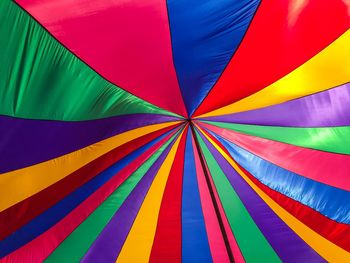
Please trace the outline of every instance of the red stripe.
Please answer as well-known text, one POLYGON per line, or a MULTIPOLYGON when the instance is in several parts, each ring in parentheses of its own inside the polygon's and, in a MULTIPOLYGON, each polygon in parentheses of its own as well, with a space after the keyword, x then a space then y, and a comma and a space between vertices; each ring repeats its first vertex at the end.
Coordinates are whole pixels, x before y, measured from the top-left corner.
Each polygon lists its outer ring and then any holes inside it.
POLYGON ((200 126, 213 132, 218 135, 260 157, 270 162, 295 173, 316 181, 345 190, 350 191, 350 155, 338 154, 300 147, 293 145, 249 135, 226 129, 205 123, 201 123, 200 126), (333 168, 337 166, 337 170, 333 168))
POLYGON ((206 135, 218 145, 219 145, 222 150, 229 156, 230 156, 230 154, 227 149, 223 146, 219 140, 218 140, 203 127, 205 125, 203 125, 204 123, 199 122, 195 122, 196 126, 201 128, 201 132, 206 135))
POLYGON ((4 238, 24 225, 37 216, 72 192, 104 170, 136 149, 142 146, 148 142, 158 137, 162 134, 174 128, 177 124, 151 133, 129 142, 103 155, 69 175, 63 179, 32 196, 1 212, 0 215, 0 225, 7 226, 0 229, 0 240, 4 238))
POLYGON ((346 224, 339 223, 324 216, 311 208, 296 201, 276 191, 271 189, 267 186, 263 184, 242 167, 238 164, 242 170, 255 184, 281 206, 310 228, 335 244, 350 252, 350 226, 346 224))
POLYGON ((201 157, 199 154, 200 149, 195 138, 196 134, 193 132, 192 143, 195 162, 197 179, 205 225, 211 253, 214 262, 230 262, 233 256, 228 236, 230 235, 226 231, 222 215, 222 211, 220 209, 221 204, 217 201, 216 190, 212 183, 212 177, 202 154, 200 151, 201 157))
MULTIPOLYGON (((324 237, 340 247, 350 252, 350 225, 345 224, 334 221, 319 213, 311 208, 292 199, 274 190, 263 184, 247 171, 236 162, 237 164, 242 170, 253 182, 256 185, 281 206, 298 219, 303 223, 324 237)), ((220 148, 232 158, 231 156, 219 141, 209 133, 206 131, 204 131, 220 148)))
MULTIPOLYGON (((211 175, 210 175, 209 179, 214 193, 215 199, 218 205, 221 216, 223 220, 224 227, 226 232, 231 250, 233 254, 234 260, 237 263, 244 263, 245 261, 235 238, 232 231, 230 226, 226 215, 224 210, 216 188, 211 175)), ((217 139, 207 132, 203 130, 199 131, 209 136, 212 140, 219 143, 219 141, 215 140, 217 139)), ((229 155, 229 154, 225 148, 222 150, 229 155)), ((208 171, 210 170, 205 162, 205 166, 208 171)))
POLYGON ((164 193, 159 214, 157 227, 154 240, 150 258, 150 262, 156 263, 169 262, 181 262, 181 213, 182 191, 182 185, 183 171, 186 136, 188 127, 187 125, 180 141, 178 149, 171 169, 164 193))
POLYGON ((262 2, 245 36, 241 45, 227 67, 222 76, 210 92, 207 98, 194 114, 196 116, 229 104, 256 92, 281 78, 311 58, 331 43, 349 28, 350 22, 348 8, 343 0, 311 0, 307 1, 283 0, 271 0, 262 2), (300 5, 300 2, 304 2, 306 6, 300 5))
POLYGON ((168 140, 175 134, 176 130, 158 142, 119 172, 105 184, 91 195, 65 217, 54 226, 25 245, 3 258, 3 262, 24 262, 28 263, 41 262, 56 249, 59 244, 76 228, 116 189, 145 161, 168 140))

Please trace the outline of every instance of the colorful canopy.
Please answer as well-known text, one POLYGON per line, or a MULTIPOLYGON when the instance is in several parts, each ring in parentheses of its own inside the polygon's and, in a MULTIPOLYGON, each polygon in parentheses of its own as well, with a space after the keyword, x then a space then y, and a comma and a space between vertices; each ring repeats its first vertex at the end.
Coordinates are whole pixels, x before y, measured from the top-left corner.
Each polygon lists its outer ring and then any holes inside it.
POLYGON ((0 5, 0 261, 13 263, 58 262, 108 263, 113 262, 219 262, 350 262, 350 0, 34 0, 1 0, 0 5))

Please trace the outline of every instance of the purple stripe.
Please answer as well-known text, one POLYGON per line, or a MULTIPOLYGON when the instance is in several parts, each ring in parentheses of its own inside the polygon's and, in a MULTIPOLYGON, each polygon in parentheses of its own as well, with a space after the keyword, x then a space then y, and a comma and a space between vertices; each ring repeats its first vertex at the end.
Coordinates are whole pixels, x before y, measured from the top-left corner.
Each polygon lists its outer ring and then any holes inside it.
POLYGON ((174 117, 151 114, 134 114, 132 115, 126 115, 96 120, 75 122, 36 120, 22 119, 5 116, 0 116, 0 132, 1 136, 0 143, 0 173, 2 173, 21 168, 49 160, 85 147, 89 145, 123 132, 147 125, 164 122, 179 120, 174 117))
POLYGON ((234 123, 249 124, 273 126, 308 127, 321 127, 344 126, 350 126, 350 83, 341 86, 305 97, 279 104, 259 109, 243 112, 214 117, 204 118, 206 120, 234 123))
POLYGON ((200 136, 205 142, 211 152, 242 201, 247 210, 256 224, 283 262, 325 262, 324 259, 288 227, 268 206, 244 180, 218 151, 201 133, 200 136))
POLYGON ((157 172, 164 161, 171 148, 175 141, 174 139, 171 144, 167 146, 167 147, 143 177, 112 218, 86 253, 81 262, 85 263, 89 262, 94 263, 115 262, 120 252, 130 230, 139 210, 152 182, 154 179, 157 172))

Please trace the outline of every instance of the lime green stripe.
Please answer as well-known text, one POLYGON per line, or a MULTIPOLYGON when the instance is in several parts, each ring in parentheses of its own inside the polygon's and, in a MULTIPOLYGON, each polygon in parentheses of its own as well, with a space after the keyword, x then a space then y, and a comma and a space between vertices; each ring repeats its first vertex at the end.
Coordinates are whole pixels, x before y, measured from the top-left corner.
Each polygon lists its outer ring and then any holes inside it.
POLYGON ((198 140, 208 166, 216 188, 224 209, 231 228, 244 257, 247 262, 281 262, 281 261, 273 249, 263 235, 251 217, 235 191, 232 187, 229 181, 200 136, 199 137, 196 131, 198 140))
POLYGON ((175 135, 163 145, 144 163, 119 187, 76 229, 69 235, 45 261, 46 262, 55 262, 59 263, 63 262, 67 263, 72 262, 78 262, 85 254, 89 248, 120 207, 125 200, 145 174, 176 135, 175 135))
POLYGON ((203 121, 210 124, 223 128, 255 136, 299 146, 308 148, 337 153, 350 154, 350 126, 334 127, 306 128, 287 127, 265 126, 254 125, 236 124, 219 122, 203 121))
POLYGON ((90 68, 52 37, 48 32, 23 10, 13 2, 8 0, 2 0, 0 4, 0 99, 0 115, 36 119, 63 120, 70 121, 89 120, 133 113, 153 113, 177 116, 142 100, 121 89, 105 80, 90 68))

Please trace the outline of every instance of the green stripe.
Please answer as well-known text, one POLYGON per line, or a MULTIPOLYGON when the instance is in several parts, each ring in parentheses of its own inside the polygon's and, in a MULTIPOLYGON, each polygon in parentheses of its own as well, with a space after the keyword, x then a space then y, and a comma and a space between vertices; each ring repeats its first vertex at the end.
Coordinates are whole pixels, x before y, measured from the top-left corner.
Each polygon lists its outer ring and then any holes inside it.
POLYGON ((138 183, 160 155, 178 133, 177 133, 160 148, 144 163, 118 188, 77 228, 63 241, 45 261, 47 263, 55 262, 60 263, 79 262, 88 250, 92 244, 120 207, 138 183))
POLYGON ((0 115, 36 119, 60 120, 71 121, 89 120, 134 113, 153 113, 179 116, 159 108, 138 98, 110 83, 100 76, 52 37, 48 32, 29 15, 12 1, 2 0, 0 4, 0 98, 0 115))
POLYGON ((350 154, 350 126, 332 127, 308 128, 287 127, 265 126, 254 125, 236 124, 219 122, 203 121, 204 122, 223 128, 251 135, 298 146, 320 150, 330 152, 346 154, 350 154))
POLYGON ((208 166, 223 207, 232 230, 246 262, 281 262, 281 261, 262 233, 254 222, 236 192, 235 192, 226 176, 198 133, 196 132, 198 140, 208 166))

